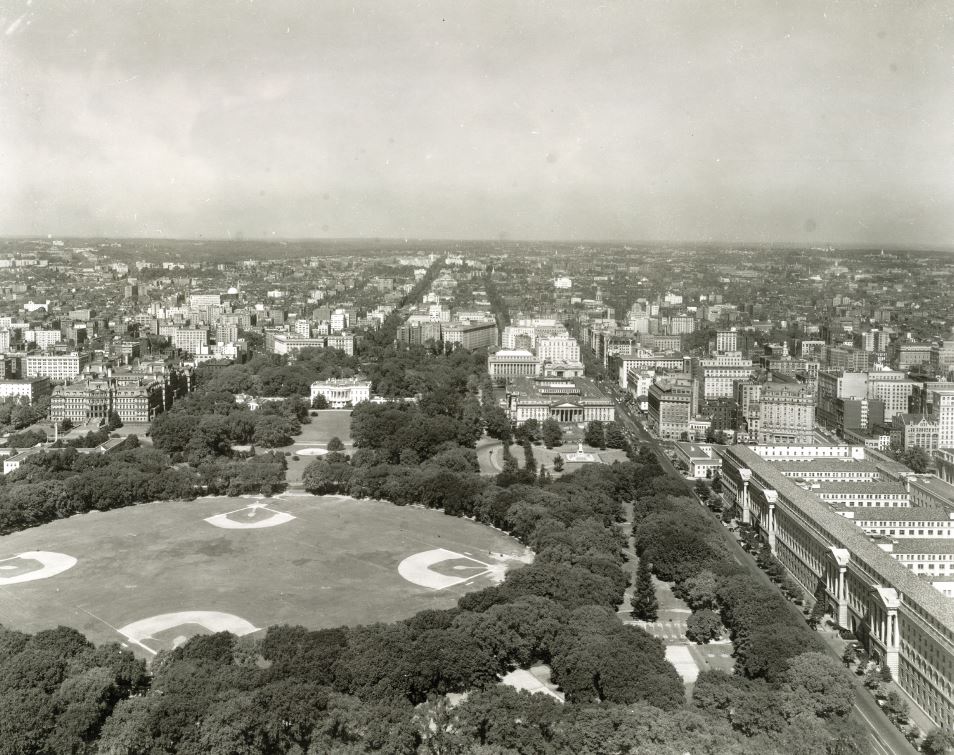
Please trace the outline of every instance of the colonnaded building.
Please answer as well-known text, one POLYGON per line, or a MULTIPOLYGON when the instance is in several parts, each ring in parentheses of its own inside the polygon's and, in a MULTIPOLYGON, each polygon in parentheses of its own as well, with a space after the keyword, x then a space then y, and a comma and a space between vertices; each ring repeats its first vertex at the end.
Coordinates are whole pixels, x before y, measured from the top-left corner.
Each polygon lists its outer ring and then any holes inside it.
POLYGON ((511 377, 507 386, 507 413, 512 422, 522 423, 532 418, 541 422, 551 417, 564 424, 596 421, 609 422, 615 419, 615 402, 605 395, 592 380, 582 377, 528 377, 511 377))
POLYGON ((873 657, 889 667, 895 680, 938 725, 954 727, 954 598, 954 502, 954 488, 930 475, 919 475, 861 446, 730 446, 720 450, 726 499, 737 507, 742 522, 754 526, 775 555, 807 592, 818 594, 823 589, 829 615, 842 627, 852 630, 873 657))
POLYGON ((330 408, 339 409, 355 406, 359 403, 370 400, 371 380, 357 376, 351 378, 331 379, 313 382, 310 388, 310 398, 313 402, 318 396, 324 396, 330 408))

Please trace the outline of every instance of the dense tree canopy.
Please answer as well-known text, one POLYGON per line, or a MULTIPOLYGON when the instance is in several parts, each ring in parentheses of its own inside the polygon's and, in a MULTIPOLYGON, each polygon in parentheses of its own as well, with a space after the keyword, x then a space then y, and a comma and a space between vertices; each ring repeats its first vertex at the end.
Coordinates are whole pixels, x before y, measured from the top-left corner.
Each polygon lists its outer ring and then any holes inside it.
MULTIPOLYGON (((689 495, 684 482, 664 475, 649 451, 630 451, 631 462, 587 466, 554 482, 517 475, 481 478, 473 445, 494 409, 493 389, 478 375, 481 355, 424 351, 399 349, 371 370, 386 394, 417 399, 354 408, 352 456, 338 446, 306 467, 305 488, 432 507, 504 529, 534 549, 534 563, 511 569, 503 582, 465 595, 449 610, 429 611, 395 623, 315 630, 283 625, 240 639, 226 633, 195 637, 173 651, 160 652, 149 670, 115 646, 95 649, 72 629, 29 635, 0 631, 0 753, 52 752, 173 753, 459 753, 564 755, 587 752, 674 753, 851 752, 850 693, 840 668, 825 660, 815 635, 792 618, 785 600, 769 587, 740 575, 726 549, 719 525, 689 495), (661 642, 637 627, 624 625, 616 614, 632 574, 625 557, 624 502, 631 504, 639 559, 689 600, 697 619, 722 620, 734 643, 738 676, 703 672, 690 702, 661 642), (498 686, 503 673, 546 662, 567 703, 498 686), (468 693, 454 706, 447 693, 468 693)), ((83 454, 72 448, 35 456, 0 484, 0 527, 16 528, 89 508, 205 492, 274 491, 284 484, 285 458, 278 452, 242 459, 234 445, 289 437, 302 416, 304 388, 311 375, 339 376, 358 366, 352 357, 322 350, 290 364, 269 357, 202 376, 202 388, 152 425, 155 448, 128 448, 106 456, 83 454), (251 413, 234 399, 238 390, 272 390, 280 399, 251 413)), ((376 355, 392 348, 373 342, 376 355)))

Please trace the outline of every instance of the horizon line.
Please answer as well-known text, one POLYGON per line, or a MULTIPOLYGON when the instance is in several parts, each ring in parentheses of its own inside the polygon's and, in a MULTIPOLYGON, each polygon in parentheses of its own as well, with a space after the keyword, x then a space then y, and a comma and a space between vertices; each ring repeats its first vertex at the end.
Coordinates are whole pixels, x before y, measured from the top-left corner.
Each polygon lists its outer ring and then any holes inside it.
POLYGON ((231 236, 209 236, 187 237, 183 236, 97 235, 50 234, 44 235, 12 234, 0 236, 1 241, 103 240, 124 240, 195 243, 212 242, 285 244, 290 243, 327 243, 338 242, 413 243, 496 244, 539 244, 546 243, 567 245, 574 244, 674 245, 696 244, 700 245, 775 246, 795 247, 823 251, 823 247, 863 249, 898 249, 906 251, 954 251, 954 244, 885 241, 881 243, 830 240, 813 242, 782 240, 766 241, 745 240, 687 239, 674 240, 609 238, 605 239, 585 238, 568 239, 542 238, 461 238, 430 236, 415 237, 387 236, 345 236, 337 237, 257 236, 236 238, 231 236))

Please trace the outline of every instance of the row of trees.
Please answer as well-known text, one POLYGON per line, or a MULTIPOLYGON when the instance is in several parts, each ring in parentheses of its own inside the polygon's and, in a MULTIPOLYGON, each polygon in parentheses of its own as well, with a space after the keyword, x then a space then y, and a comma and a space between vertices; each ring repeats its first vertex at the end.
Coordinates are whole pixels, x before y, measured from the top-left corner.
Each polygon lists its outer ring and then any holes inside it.
POLYGON ((275 448, 289 445, 301 429, 301 423, 309 421, 309 405, 307 401, 296 396, 285 399, 263 402, 255 412, 235 402, 235 397, 227 392, 200 388, 196 393, 174 405, 170 411, 157 416, 149 429, 155 447, 170 454, 174 462, 186 461, 193 466, 222 457, 233 456, 233 446, 251 444, 267 448, 275 448))
POLYGON ((0 478, 0 534, 6 534, 92 510, 105 511, 150 501, 191 499, 202 494, 220 494, 237 495, 248 493, 270 494, 284 490, 286 462, 283 455, 276 453, 261 454, 244 461, 223 458, 204 462, 195 468, 172 465, 167 454, 152 448, 139 447, 137 435, 129 435, 120 447, 105 454, 79 452, 75 447, 36 454, 25 459, 17 470, 0 478))
POLYGON ((839 662, 826 653, 823 643, 772 585, 752 578, 734 559, 722 529, 713 517, 692 500, 682 481, 658 476, 647 485, 634 480, 634 538, 641 565, 650 563, 657 578, 673 583, 673 591, 687 602, 693 612, 687 622, 689 637, 700 642, 711 641, 727 628, 734 647, 736 676, 704 671, 696 682, 693 697, 695 706, 727 722, 734 730, 747 737, 768 737, 776 741, 790 737, 799 729, 820 752, 854 738, 857 731, 849 716, 853 699, 853 685, 839 662))
POLYGON ((47 416, 49 410, 50 396, 41 397, 31 404, 29 398, 10 396, 0 400, 0 433, 15 432, 23 429, 47 416))

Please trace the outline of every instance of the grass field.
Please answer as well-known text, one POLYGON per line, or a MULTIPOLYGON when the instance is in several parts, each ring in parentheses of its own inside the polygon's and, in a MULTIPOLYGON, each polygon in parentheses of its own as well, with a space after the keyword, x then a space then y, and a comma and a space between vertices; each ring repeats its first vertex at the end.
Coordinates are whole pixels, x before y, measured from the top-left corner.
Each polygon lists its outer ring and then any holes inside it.
MULTIPOLYGON (((351 453, 350 442, 351 410, 323 410, 311 417, 311 423, 302 425, 302 433, 294 438, 293 444, 278 450, 289 451, 294 455, 300 450, 311 447, 324 448, 332 437, 338 437, 347 447, 347 453, 351 453)), ((315 456, 300 456, 296 462, 292 457, 287 457, 288 469, 286 477, 289 483, 296 483, 301 481, 304 470, 310 462, 314 460, 315 456)))
POLYGON ((310 418, 312 422, 302 425, 302 433, 294 438, 294 445, 300 447, 314 444, 323 446, 333 437, 337 437, 346 444, 350 443, 351 410, 322 410, 310 418))
MULTIPOLYGON (((488 556, 490 552, 518 556, 525 552, 518 542, 491 528, 430 510, 396 507, 389 503, 292 494, 262 501, 231 498, 205 498, 190 502, 159 502, 103 513, 84 514, 0 538, 1 578, 40 567, 37 562, 12 559, 20 553, 57 552, 77 558, 75 566, 49 578, 0 585, 0 624, 29 632, 62 624, 75 627, 96 642, 128 640, 119 630, 142 620, 183 612, 211 612, 234 615, 257 629, 286 622, 316 628, 405 618, 423 609, 452 607, 463 593, 490 585, 503 569, 518 562, 488 556), (458 558, 422 567, 438 574, 437 583, 453 583, 441 589, 415 584, 398 574, 398 565, 410 556, 440 549, 474 557, 475 562, 458 558), (225 513, 234 525, 215 525, 205 520, 225 513), (267 526, 276 513, 294 516, 275 526, 267 526), (265 502, 267 509, 249 506, 265 502)), ((181 626, 160 620, 142 645, 128 644, 143 656, 203 629, 192 614, 183 613, 181 626)))

